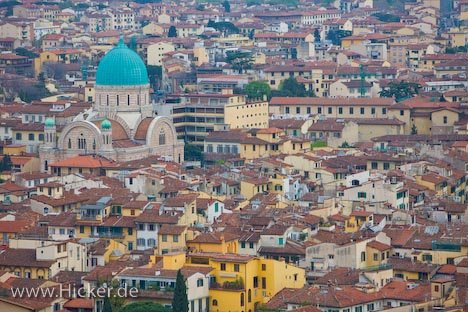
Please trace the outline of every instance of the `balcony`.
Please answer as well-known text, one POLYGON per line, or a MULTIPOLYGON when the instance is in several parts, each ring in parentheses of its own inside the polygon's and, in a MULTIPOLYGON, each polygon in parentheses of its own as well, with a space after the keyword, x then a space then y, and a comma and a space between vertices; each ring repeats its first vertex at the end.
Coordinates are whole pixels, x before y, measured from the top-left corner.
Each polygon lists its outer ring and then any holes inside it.
POLYGON ((86 215, 80 215, 79 219, 83 221, 102 221, 102 216, 100 215, 84 214, 86 215))
POLYGON ((223 282, 224 283, 212 282, 210 284, 210 289, 230 290, 244 290, 244 283, 242 279, 238 279, 236 280, 231 282, 227 281, 223 282))
POLYGON ((121 232, 117 232, 105 231, 107 232, 102 232, 94 233, 93 235, 94 237, 105 238, 123 238, 124 236, 125 235, 121 232))

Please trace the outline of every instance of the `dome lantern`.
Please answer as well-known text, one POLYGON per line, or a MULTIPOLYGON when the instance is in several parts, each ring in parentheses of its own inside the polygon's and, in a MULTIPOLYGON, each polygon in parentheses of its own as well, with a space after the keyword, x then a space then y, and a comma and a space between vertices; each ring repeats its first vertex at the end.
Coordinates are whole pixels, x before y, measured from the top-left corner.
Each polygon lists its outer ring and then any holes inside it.
POLYGON ((44 125, 46 126, 44 127, 51 128, 55 126, 55 120, 52 118, 47 118, 45 121, 44 125))
POLYGON ((104 119, 101 124, 101 129, 106 130, 107 130, 111 129, 111 125, 112 126, 110 121, 108 119, 104 119))

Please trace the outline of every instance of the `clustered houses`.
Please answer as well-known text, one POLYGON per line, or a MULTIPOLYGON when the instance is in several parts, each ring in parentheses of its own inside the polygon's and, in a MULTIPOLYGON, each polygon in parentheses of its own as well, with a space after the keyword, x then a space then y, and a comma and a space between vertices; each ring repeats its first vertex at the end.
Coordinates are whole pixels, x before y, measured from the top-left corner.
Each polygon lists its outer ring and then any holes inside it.
POLYGON ((171 309, 179 270, 186 285, 189 312, 254 312, 271 311, 324 312, 393 312, 466 311, 468 292, 468 104, 467 61, 468 4, 466 0, 371 1, 367 0, 305 1, 250 1, 146 3, 131 0, 124 3, 75 1, 5 3, 0 8, 0 311, 103 311, 105 301, 81 295, 31 298, 13 296, 9 290, 26 286, 47 289, 116 285, 138 289, 138 298, 125 298, 124 305, 147 300, 171 309))

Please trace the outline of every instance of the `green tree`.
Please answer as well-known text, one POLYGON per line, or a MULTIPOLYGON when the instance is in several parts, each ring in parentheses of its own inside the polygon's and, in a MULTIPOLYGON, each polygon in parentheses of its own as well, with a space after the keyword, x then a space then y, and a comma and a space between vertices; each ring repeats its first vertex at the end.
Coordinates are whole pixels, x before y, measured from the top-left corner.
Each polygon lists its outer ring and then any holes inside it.
POLYGON ((135 36, 132 36, 129 41, 128 46, 131 49, 136 52, 137 50, 137 40, 135 36))
POLYGON ((400 22, 400 17, 389 13, 388 13, 379 12, 372 15, 377 18, 380 21, 388 23, 391 22, 400 22))
POLYGON ((11 171, 12 167, 12 162, 10 157, 7 153, 2 159, 0 162, 0 172, 5 171, 11 171))
POLYGON ((419 94, 419 90, 421 89, 421 85, 417 83, 413 83, 404 81, 398 81, 400 82, 393 81, 388 84, 385 88, 380 91, 380 97, 393 97, 398 102, 412 97, 415 95, 419 94))
POLYGON ((413 124, 411 130, 411 134, 416 135, 418 132, 417 128, 415 124, 413 124))
POLYGON ((304 85, 297 82, 297 81, 294 77, 290 77, 280 83, 278 90, 275 90, 271 92, 272 96, 296 97, 308 97, 306 96, 314 97, 315 95, 312 91, 308 91, 306 90, 304 85))
POLYGON ((234 24, 230 22, 226 22, 222 21, 224 22, 214 22, 208 23, 208 27, 212 27, 217 30, 221 32, 225 35, 234 34, 238 34, 239 32, 239 28, 234 25, 234 24))
POLYGON ((327 34, 326 38, 331 41, 335 45, 341 45, 341 39, 345 37, 349 36, 353 33, 351 31, 343 30, 330 30, 327 34))
POLYGON ((187 292, 185 280, 182 274, 180 268, 177 273, 176 282, 172 304, 172 308, 173 312, 188 312, 189 310, 189 305, 187 296, 187 292))
POLYGON ((226 0, 223 2, 223 6, 226 13, 230 13, 231 11, 231 9, 230 4, 228 0, 226 0))
POLYGON ((173 25, 171 25, 168 31, 168 37, 171 38, 177 37, 177 30, 175 26, 173 25))
POLYGON ((25 56, 32 59, 39 57, 37 56, 39 55, 23 47, 19 47, 14 50, 16 54, 21 56, 25 56))
POLYGON ((203 162, 204 158, 203 156, 203 152, 201 148, 197 146, 192 144, 186 143, 184 146, 184 159, 188 161, 198 161, 203 162))
POLYGON ((321 38, 320 37, 320 32, 318 28, 317 27, 314 31, 314 41, 316 42, 320 42, 321 38))
POLYGON ((253 6, 260 5, 262 4, 262 0, 247 0, 246 3, 247 7, 253 6))
POLYGON ((113 311, 111 303, 109 297, 106 296, 104 299, 103 308, 102 312, 111 312, 113 311))
POLYGON ((160 304, 149 301, 140 301, 142 302, 137 302, 131 303, 123 307, 119 312, 171 312, 172 310, 163 306, 160 304))
POLYGON ((249 99, 262 99, 265 95, 269 100, 271 93, 271 89, 268 83, 260 81, 253 81, 249 83, 244 87, 243 93, 246 94, 249 99))
POLYGON ((154 65, 148 65, 147 67, 148 75, 151 85, 154 86, 162 79, 162 66, 154 65))
POLYGON ((234 69, 235 69, 241 74, 243 73, 245 69, 247 69, 251 68, 253 62, 253 58, 251 52, 241 52, 237 51, 239 52, 231 52, 227 53, 226 62, 232 65, 234 69))

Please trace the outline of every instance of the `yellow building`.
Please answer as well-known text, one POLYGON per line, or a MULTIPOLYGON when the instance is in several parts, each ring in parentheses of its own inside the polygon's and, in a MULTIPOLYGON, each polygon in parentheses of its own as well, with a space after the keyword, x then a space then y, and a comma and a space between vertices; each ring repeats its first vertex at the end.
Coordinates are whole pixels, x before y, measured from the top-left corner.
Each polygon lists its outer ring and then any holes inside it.
POLYGON ((159 230, 158 235, 158 248, 157 250, 159 255, 164 255, 170 253, 184 251, 186 248, 187 228, 186 226, 172 225, 163 224, 159 230))
POLYGON ((269 120, 269 108, 268 101, 264 101, 260 100, 259 101, 247 102, 244 97, 242 101, 233 101, 225 106, 224 113, 224 122, 229 125, 231 129, 239 129, 262 128, 267 128, 269 120))
POLYGON ((215 232, 211 232, 209 233, 204 233, 197 236, 193 239, 187 242, 187 247, 190 251, 199 252, 212 252, 225 254, 226 253, 232 253, 237 254, 239 245, 238 238, 238 234, 215 232))
POLYGON ((366 256, 367 254, 366 261, 367 267, 373 267, 380 266, 386 264, 391 254, 392 248, 390 245, 385 244, 375 240, 370 242, 366 246, 366 256))
POLYGON ((251 256, 232 254, 200 253, 189 254, 187 262, 192 265, 198 265, 203 264, 211 266, 214 270, 211 272, 212 278, 212 282, 210 286, 210 311, 217 312, 240 311, 247 311, 251 312, 255 311, 257 306, 267 302, 283 288, 302 288, 305 284, 305 273, 304 269, 287 264, 283 261, 269 259, 265 259, 251 256))
POLYGON ((72 49, 65 48, 61 49, 51 50, 44 51, 39 54, 39 57, 34 59, 34 68, 36 76, 42 72, 43 66, 46 63, 62 63, 66 64, 75 63, 79 62, 81 54, 82 54, 82 50, 76 49, 72 49))
MULTIPOLYGON (((345 228, 345 232, 350 233, 356 232, 360 230, 363 225, 368 224, 373 224, 373 213, 368 211, 354 211, 350 214, 349 219, 346 220, 345 228)), ((358 194, 358 198, 363 198, 361 199, 365 200, 365 193, 361 193, 363 194, 362 196, 359 192, 358 194)))
POLYGON ((126 250, 129 251, 134 250, 136 246, 136 228, 135 221, 137 213, 136 212, 137 209, 131 208, 122 209, 122 204, 118 203, 111 203, 110 198, 106 197, 103 197, 96 202, 96 204, 89 204, 81 205, 79 209, 80 213, 78 216, 76 233, 79 238, 94 237, 112 239, 126 246, 126 250), (130 215, 132 210, 134 211, 134 216, 130 215), (123 213, 125 210, 125 216, 123 213))
POLYGON ((326 91, 322 83, 324 78, 324 70, 311 65, 301 64, 296 65, 276 65, 270 66, 264 69, 265 78, 271 89, 275 90, 279 88, 281 82, 289 78, 295 78, 299 82, 304 83, 307 90, 313 89, 314 93, 319 97, 326 96, 326 91))
POLYGON ((244 198, 248 200, 250 199, 255 195, 259 193, 267 192, 268 191, 269 179, 266 177, 256 177, 258 178, 250 177, 244 177, 241 181, 240 186, 240 190, 241 194, 244 198))
POLYGON ((416 182, 420 185, 424 186, 431 190, 436 192, 438 196, 446 195, 447 193, 447 188, 448 182, 447 178, 444 177, 432 172, 423 175, 415 176, 416 182))
POLYGON ((24 153, 26 153, 26 145, 22 144, 11 144, 3 147, 3 154, 6 155, 20 155, 24 153))

